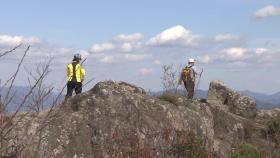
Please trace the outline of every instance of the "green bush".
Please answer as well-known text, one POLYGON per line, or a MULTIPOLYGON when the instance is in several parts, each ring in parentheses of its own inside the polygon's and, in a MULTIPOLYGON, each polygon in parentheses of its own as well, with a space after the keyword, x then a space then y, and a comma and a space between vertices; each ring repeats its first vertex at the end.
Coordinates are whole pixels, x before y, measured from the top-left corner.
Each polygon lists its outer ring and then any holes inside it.
POLYGON ((268 122, 267 127, 268 125, 268 132, 271 134, 280 134, 280 116, 279 116, 274 119, 268 122))
POLYGON ((178 98, 179 97, 175 95, 170 93, 163 93, 162 95, 158 96, 158 98, 164 101, 170 102, 171 103, 175 105, 178 105, 177 100, 178 98))
POLYGON ((241 144, 236 151, 232 154, 232 158, 260 158, 260 154, 258 150, 252 145, 251 144, 243 143, 245 144, 241 144))

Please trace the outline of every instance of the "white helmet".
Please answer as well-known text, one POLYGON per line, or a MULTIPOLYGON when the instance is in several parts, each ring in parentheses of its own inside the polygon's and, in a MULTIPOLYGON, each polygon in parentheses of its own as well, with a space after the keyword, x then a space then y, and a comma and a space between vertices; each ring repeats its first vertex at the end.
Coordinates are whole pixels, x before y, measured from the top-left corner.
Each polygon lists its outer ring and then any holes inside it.
POLYGON ((195 63, 195 59, 191 58, 187 61, 190 63, 195 63))

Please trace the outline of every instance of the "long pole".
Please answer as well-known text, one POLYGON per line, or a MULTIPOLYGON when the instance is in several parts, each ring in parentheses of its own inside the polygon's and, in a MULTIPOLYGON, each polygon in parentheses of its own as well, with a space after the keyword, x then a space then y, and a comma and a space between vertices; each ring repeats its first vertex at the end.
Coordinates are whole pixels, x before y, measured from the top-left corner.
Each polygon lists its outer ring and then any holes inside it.
POLYGON ((198 88, 199 86, 200 81, 203 71, 203 67, 202 70, 199 76, 197 83, 195 87, 194 95, 196 98, 198 88))
POLYGON ((83 64, 87 59, 86 57, 81 63, 82 66, 83 64))
POLYGON ((175 90, 175 94, 177 95, 178 93, 178 89, 181 84, 182 80, 182 72, 180 72, 180 76, 175 90))

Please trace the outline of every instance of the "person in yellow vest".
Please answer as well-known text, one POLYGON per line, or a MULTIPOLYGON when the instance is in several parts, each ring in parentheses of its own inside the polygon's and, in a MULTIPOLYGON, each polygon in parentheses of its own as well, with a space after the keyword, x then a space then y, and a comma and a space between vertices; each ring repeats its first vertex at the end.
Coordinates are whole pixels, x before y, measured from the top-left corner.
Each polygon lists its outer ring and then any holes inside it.
POLYGON ((78 94, 82 92, 82 88, 83 84, 82 84, 85 78, 86 72, 85 70, 80 63, 81 59, 82 59, 80 54, 75 54, 73 59, 72 63, 68 64, 67 69, 67 75, 68 79, 67 86, 67 90, 66 99, 72 96, 73 91, 75 90, 75 93, 78 94))
POLYGON ((184 68, 183 69, 181 73, 181 78, 180 76, 179 84, 182 84, 183 81, 184 85, 184 86, 187 91, 188 95, 187 93, 187 98, 189 99, 193 99, 194 95, 195 83, 196 75, 198 75, 199 74, 194 65, 195 61, 195 59, 191 58, 188 61, 188 65, 184 68))

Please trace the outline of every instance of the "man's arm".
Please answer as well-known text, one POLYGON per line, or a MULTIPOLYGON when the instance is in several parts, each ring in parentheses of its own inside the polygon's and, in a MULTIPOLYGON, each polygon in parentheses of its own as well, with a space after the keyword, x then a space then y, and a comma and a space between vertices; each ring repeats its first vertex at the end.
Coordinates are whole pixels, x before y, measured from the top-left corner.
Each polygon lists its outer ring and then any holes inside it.
POLYGON ((69 65, 67 65, 67 67, 66 71, 67 77, 69 77, 70 73, 69 65))
POLYGON ((81 77, 82 83, 84 81, 86 74, 86 72, 84 68, 82 66, 81 68, 81 77))
POLYGON ((192 68, 195 74, 196 75, 200 75, 202 73, 201 70, 200 70, 195 66, 192 68))

